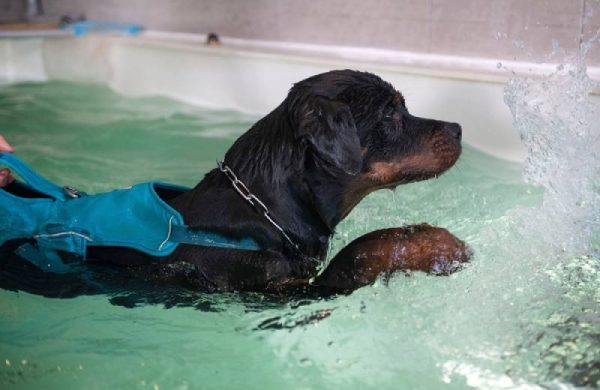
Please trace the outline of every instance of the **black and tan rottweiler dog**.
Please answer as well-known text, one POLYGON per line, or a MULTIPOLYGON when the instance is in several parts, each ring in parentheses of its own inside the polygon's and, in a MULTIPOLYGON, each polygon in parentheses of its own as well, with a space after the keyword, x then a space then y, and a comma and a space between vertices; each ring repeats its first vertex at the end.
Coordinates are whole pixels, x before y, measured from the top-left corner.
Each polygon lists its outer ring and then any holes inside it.
POLYGON ((221 169, 215 168, 193 189, 169 201, 170 205, 180 212, 189 226, 238 238, 252 237, 261 247, 259 251, 181 245, 168 259, 157 260, 130 250, 114 248, 92 248, 89 255, 96 263, 118 265, 157 281, 173 281, 206 291, 279 290, 309 285, 339 291, 348 291, 372 282, 381 274, 401 270, 420 270, 442 274, 450 272, 467 259, 468 252, 464 244, 444 229, 423 225, 376 231, 357 239, 335 257, 325 272, 317 276, 319 266, 324 259, 335 228, 366 195, 373 191, 439 176, 456 162, 461 152, 461 128, 458 124, 416 117, 409 113, 402 95, 378 76, 364 72, 341 70, 313 76, 294 85, 284 102, 259 121, 236 141, 226 154, 221 169), (230 172, 257 198, 265 207, 254 207, 234 188, 232 176, 230 172))
MULTIPOLYGON (((356 239, 337 254, 324 272, 318 275, 335 228, 366 195, 373 191, 439 176, 456 162, 461 152, 461 128, 458 124, 415 117, 408 112, 403 96, 388 83, 371 73, 343 70, 317 75, 295 84, 284 101, 237 140, 227 152, 221 165, 209 172, 195 188, 165 200, 182 215, 187 226, 233 238, 252 238, 261 250, 230 249, 182 244, 168 257, 154 258, 131 249, 111 247, 89 247, 87 260, 97 276, 113 270, 127 283, 120 285, 167 286, 176 285, 203 291, 265 291, 280 292, 307 291, 319 293, 347 292, 373 282, 381 275, 400 270, 417 270, 439 274, 451 273, 469 258, 469 252, 464 243, 445 230, 424 224, 376 231, 356 239)), ((49 275, 15 259, 10 244, 1 249, 0 287, 12 289, 22 289, 50 296, 69 296, 100 291, 87 277, 80 280, 68 275, 49 275)))

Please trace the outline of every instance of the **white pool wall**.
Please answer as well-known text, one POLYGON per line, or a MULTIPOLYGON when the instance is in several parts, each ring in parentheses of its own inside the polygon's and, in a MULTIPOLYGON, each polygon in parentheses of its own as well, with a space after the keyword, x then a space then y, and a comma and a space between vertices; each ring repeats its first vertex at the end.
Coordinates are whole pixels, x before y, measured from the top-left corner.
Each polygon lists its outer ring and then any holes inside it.
MULTIPOLYGON (((0 39, 0 78, 11 82, 24 81, 64 80, 108 85, 121 94, 135 96, 167 96, 187 103, 210 107, 238 110, 259 115, 266 114, 282 101, 293 83, 312 75, 330 70, 347 68, 370 71, 389 81, 404 94, 410 111, 415 115, 457 122, 462 125, 465 142, 491 155, 512 161, 521 161, 526 154, 512 123, 512 116, 503 101, 503 88, 511 70, 539 73, 550 73, 556 65, 516 63, 498 65, 494 60, 417 54, 380 50, 223 39, 222 47, 205 47, 201 35, 148 32, 138 37, 90 36, 79 38, 64 35, 16 36, 0 39)), ((600 73, 595 67, 591 72, 600 73)))

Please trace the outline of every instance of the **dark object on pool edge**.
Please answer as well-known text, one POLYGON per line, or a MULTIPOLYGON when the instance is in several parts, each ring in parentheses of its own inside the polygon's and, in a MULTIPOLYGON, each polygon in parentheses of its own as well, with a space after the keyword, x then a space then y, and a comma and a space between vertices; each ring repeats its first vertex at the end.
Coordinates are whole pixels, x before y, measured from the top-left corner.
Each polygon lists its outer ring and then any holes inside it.
POLYGON ((398 270, 407 271, 422 271, 440 275, 446 275, 459 269, 470 258, 470 250, 463 242, 444 229, 426 224, 421 224, 399 228, 393 228, 378 230, 359 237, 344 248, 334 257, 326 269, 317 279, 315 284, 337 291, 349 291, 373 283, 380 275, 388 275, 398 270))
MULTIPOLYGON (((233 185, 235 180, 216 167, 192 190, 164 200, 182 215, 187 226, 235 238, 251 238, 261 247, 259 251, 210 247, 182 244, 169 256, 155 257, 130 249, 115 247, 89 247, 88 262, 102 266, 122 267, 122 273, 158 283, 183 285, 207 291, 277 291, 298 286, 316 275, 320 263, 325 258, 329 240, 336 226, 364 196, 375 190, 439 176, 453 165, 460 155, 461 128, 457 124, 415 117, 408 113, 402 95, 374 74, 345 70, 334 71, 311 77, 294 85, 285 101, 238 139, 226 154, 223 167, 231 170, 256 198, 266 205, 271 220, 265 217, 263 209, 252 207, 233 185)), ((380 238, 385 241, 391 238, 384 235, 380 238)), ((352 271, 345 265, 344 272, 352 271)))
POLYGON ((211 33, 208 34, 206 40, 206 45, 211 46, 220 46, 221 43, 219 37, 216 33, 211 32, 211 33))

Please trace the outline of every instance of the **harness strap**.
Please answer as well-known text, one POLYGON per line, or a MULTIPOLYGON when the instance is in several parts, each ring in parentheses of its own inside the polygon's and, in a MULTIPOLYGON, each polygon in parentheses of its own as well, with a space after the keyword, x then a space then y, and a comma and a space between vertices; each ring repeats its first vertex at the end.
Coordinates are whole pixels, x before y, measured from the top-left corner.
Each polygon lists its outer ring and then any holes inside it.
POLYGON ((166 243, 167 240, 172 242, 202 246, 255 251, 260 250, 260 248, 254 239, 250 238, 236 239, 224 236, 217 233, 196 230, 184 225, 171 225, 171 219, 170 221, 170 233, 168 238, 162 243, 166 243))
POLYGON ((29 187, 52 198, 59 200, 66 200, 67 196, 63 187, 58 186, 38 174, 19 158, 11 154, 5 153, 0 153, 0 166, 6 166, 16 173, 29 187))

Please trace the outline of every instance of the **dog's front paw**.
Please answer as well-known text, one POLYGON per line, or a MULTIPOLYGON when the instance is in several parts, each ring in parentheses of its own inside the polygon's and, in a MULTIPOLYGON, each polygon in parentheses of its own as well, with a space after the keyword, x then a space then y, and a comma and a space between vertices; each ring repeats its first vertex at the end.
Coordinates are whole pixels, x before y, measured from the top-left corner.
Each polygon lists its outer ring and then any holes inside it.
POLYGON ((372 232, 358 238, 341 250, 334 258, 326 270, 317 279, 318 285, 338 290, 349 291, 372 283, 382 274, 388 274, 398 270, 411 271, 421 271, 438 275, 447 275, 459 269, 471 257, 471 252, 466 244, 445 229, 425 224, 396 228, 383 229, 372 232))

